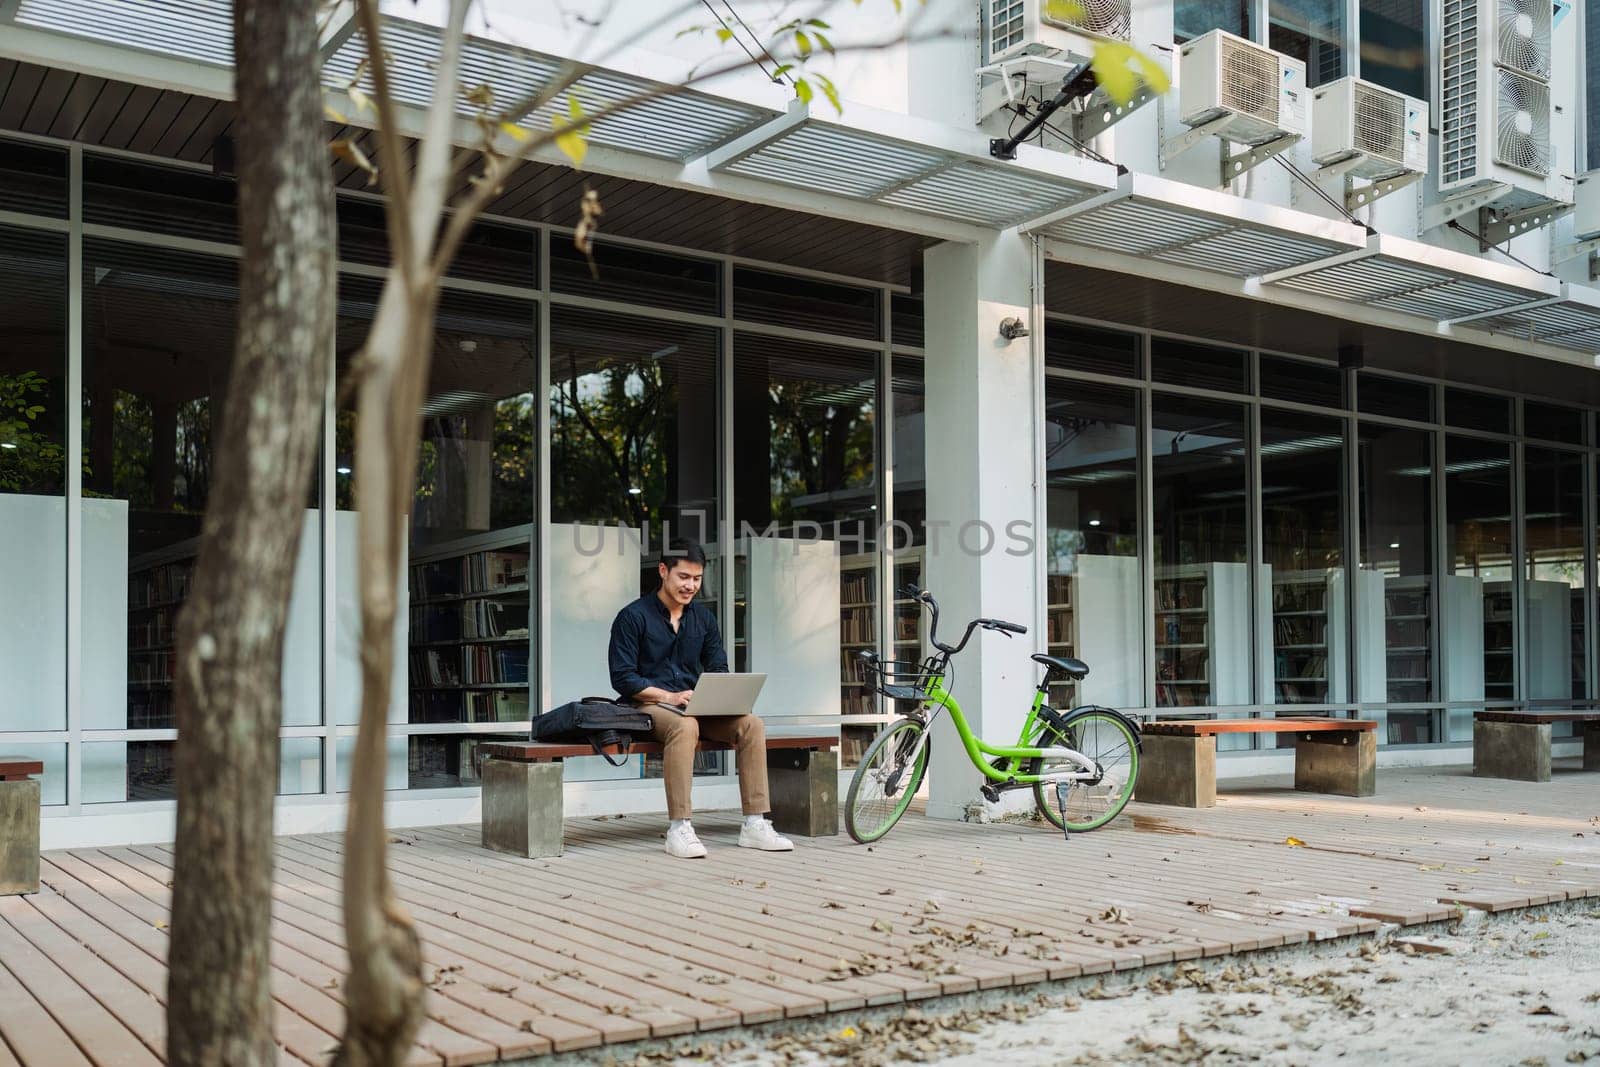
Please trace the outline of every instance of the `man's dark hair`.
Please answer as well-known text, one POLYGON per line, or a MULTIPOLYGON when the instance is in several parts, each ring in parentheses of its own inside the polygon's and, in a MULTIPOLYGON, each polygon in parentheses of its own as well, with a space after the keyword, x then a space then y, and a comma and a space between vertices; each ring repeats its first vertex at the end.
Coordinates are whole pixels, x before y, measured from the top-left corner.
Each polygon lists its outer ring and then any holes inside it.
POLYGON ((664 549, 659 562, 670 570, 680 562, 687 561, 705 567, 707 563, 707 557, 701 545, 697 542, 685 540, 675 540, 664 549))

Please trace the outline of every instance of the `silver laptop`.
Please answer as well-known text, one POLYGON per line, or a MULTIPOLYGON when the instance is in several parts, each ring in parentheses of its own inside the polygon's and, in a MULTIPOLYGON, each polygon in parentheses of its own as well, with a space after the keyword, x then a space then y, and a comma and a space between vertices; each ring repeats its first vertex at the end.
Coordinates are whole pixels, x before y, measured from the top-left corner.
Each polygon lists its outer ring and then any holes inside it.
POLYGON ((701 675, 694 689, 694 695, 686 710, 687 715, 695 717, 717 717, 746 715, 753 712, 755 703, 765 683, 767 675, 763 673, 706 673, 701 675))

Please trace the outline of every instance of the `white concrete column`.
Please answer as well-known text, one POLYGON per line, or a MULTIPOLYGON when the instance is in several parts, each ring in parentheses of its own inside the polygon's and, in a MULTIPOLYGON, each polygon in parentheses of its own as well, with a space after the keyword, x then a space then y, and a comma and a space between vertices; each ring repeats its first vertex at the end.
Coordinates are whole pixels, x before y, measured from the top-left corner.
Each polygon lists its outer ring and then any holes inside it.
MULTIPOLYGON (((1038 381, 1042 316, 1035 316, 1033 288, 1035 247, 1031 241, 1010 230, 979 245, 944 243, 925 252, 927 542, 927 584, 941 604, 941 641, 954 644, 968 621, 984 615, 1029 626, 1026 638, 980 631, 955 662, 955 696, 975 734, 995 743, 1013 744, 1028 710, 1035 671, 1028 657, 1040 638, 1035 629, 1039 596, 1036 559, 1038 381), (1028 324, 1035 336, 1008 341, 999 334, 1001 321, 1012 316, 1028 324)), ((928 814, 960 819, 982 783, 948 721, 941 721, 933 736, 928 814)), ((1032 798, 1021 791, 1006 799, 1032 798)))

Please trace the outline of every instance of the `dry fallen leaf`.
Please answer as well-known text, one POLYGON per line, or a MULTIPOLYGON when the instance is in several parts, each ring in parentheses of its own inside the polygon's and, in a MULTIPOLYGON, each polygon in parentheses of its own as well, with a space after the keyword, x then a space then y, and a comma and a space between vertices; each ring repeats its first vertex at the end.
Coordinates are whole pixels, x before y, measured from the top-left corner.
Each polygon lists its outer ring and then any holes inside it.
POLYGON ((1291 847, 1305 847, 1306 843, 1302 840, 1293 836, 1285 837, 1284 844, 1291 847))

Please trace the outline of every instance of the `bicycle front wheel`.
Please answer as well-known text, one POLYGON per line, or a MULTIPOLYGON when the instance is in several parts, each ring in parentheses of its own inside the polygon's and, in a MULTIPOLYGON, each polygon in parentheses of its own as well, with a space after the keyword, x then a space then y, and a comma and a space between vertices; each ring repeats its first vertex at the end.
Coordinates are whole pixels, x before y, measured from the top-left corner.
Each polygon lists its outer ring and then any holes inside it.
POLYGON ((919 787, 926 768, 928 747, 920 744, 924 726, 915 720, 903 718, 890 725, 869 747, 857 768, 847 792, 845 818, 847 833, 858 843, 870 843, 883 837, 898 821, 907 809, 919 787))
MULTIPOLYGON (((1036 743, 1039 747, 1068 747, 1098 763, 1102 773, 1099 782, 1072 782, 1067 785, 1064 813, 1054 783, 1036 783, 1033 788, 1038 809, 1052 825, 1079 833, 1101 828, 1118 816, 1132 797, 1139 767, 1139 743, 1133 730, 1122 717, 1091 708, 1069 715, 1061 732, 1046 724, 1036 743)), ((1064 760, 1029 760, 1026 773, 1043 774, 1072 769, 1074 765, 1064 760)))

